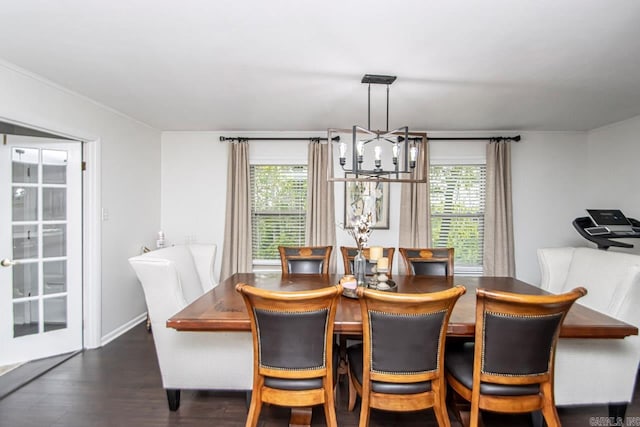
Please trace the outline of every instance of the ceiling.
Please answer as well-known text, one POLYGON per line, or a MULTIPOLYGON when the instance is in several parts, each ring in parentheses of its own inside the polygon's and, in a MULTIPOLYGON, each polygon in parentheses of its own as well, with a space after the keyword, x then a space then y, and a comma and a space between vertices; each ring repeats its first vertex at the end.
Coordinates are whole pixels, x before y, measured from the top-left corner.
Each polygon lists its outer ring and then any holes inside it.
MULTIPOLYGON (((121 112, 160 130, 320 130, 332 127, 367 126, 367 86, 359 82, 365 73, 398 75, 397 81, 390 86, 389 128, 408 125, 412 130, 519 130, 582 131, 640 115, 640 0, 492 0, 474 1, 398 0, 391 2, 364 0, 337 1, 269 0, 137 0, 119 1, 95 0, 0 0, 3 21, 0 26, 0 59, 121 112)), ((373 85, 371 91, 371 129, 385 129, 385 86, 373 85)))

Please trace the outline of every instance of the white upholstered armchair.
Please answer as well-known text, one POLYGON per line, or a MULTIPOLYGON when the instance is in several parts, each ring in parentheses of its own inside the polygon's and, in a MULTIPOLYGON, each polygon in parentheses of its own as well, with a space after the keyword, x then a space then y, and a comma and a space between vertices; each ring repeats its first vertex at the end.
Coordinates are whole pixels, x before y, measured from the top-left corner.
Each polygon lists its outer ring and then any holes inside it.
POLYGON ((180 332, 166 327, 167 320, 194 300, 217 285, 213 277, 213 265, 216 249, 215 245, 191 244, 174 246, 150 252, 128 259, 142 284, 148 309, 163 386, 166 390, 170 410, 174 411, 178 409, 180 401, 180 389, 242 390, 249 392, 252 387, 252 338, 250 332, 180 332))
MULTIPOLYGON (((632 400, 640 356, 640 336, 629 336, 623 339, 560 339, 557 346, 555 373, 555 397, 557 405, 609 404, 609 416, 624 416, 626 404, 632 400)), ((538 258, 542 274, 541 287, 551 293, 558 294, 577 286, 584 286, 589 292, 578 303, 635 326, 640 327, 640 256, 631 254, 594 249, 565 247, 538 249, 538 258)))

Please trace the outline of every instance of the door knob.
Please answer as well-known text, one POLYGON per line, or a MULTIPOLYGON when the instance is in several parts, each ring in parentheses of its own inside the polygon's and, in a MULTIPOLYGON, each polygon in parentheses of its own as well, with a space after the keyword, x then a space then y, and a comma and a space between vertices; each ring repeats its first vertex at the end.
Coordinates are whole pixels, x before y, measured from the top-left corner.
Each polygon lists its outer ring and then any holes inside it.
POLYGON ((0 265, 4 267, 10 267, 17 264, 15 261, 10 260, 6 258, 0 261, 0 265))

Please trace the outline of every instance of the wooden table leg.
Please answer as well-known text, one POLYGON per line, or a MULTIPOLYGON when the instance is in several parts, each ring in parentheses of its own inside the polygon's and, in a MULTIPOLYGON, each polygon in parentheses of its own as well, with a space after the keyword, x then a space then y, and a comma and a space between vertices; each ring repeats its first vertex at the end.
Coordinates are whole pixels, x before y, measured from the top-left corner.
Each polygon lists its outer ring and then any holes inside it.
POLYGON ((289 425, 289 427, 310 427, 311 423, 312 413, 312 407, 295 407, 291 409, 291 415, 289 425))

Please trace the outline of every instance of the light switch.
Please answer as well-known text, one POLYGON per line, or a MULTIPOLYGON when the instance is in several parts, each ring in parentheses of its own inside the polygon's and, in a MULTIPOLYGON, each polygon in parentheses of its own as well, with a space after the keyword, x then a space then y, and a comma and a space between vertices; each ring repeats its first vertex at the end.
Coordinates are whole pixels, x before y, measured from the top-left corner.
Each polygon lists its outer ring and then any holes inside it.
POLYGON ((102 221, 107 221, 109 218, 109 213, 107 208, 102 208, 101 217, 102 215, 102 221))

